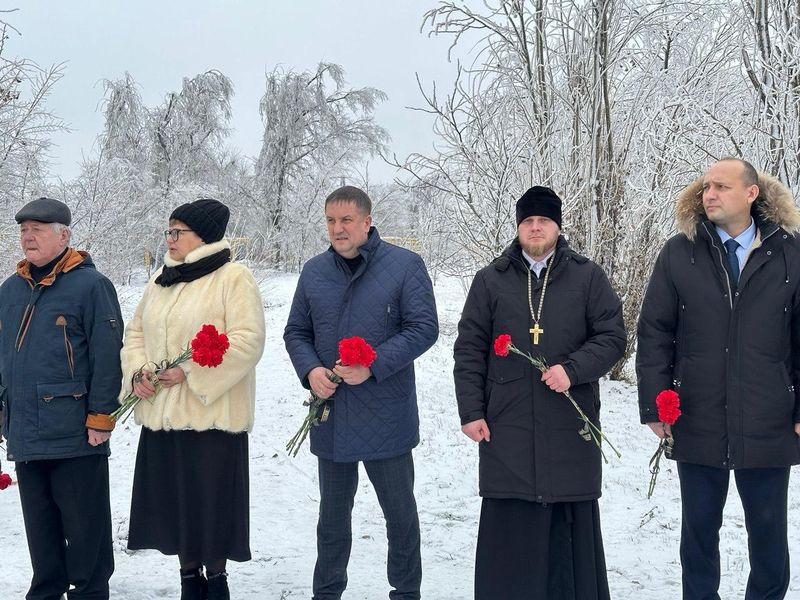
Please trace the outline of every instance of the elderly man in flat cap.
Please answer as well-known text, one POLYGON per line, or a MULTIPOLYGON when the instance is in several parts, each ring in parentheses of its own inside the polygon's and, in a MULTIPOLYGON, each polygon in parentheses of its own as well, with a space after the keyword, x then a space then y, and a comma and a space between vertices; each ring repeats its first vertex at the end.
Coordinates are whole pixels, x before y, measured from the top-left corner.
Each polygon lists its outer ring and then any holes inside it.
POLYGON ((620 301, 600 267, 571 249, 561 234, 561 199, 547 187, 530 188, 516 203, 517 236, 501 255, 475 275, 463 310, 454 351, 456 392, 463 433, 480 445, 479 491, 483 498, 476 551, 475 600, 522 598, 537 600, 599 600, 609 598, 597 500, 601 493, 601 451, 591 438, 580 431, 584 424, 563 392, 568 390, 592 422, 599 426, 599 380, 623 354, 626 339, 620 301), (508 334, 519 350, 544 359, 550 367, 544 373, 516 354, 497 356, 492 345, 501 334, 508 334))
POLYGON ((116 408, 121 379, 119 354, 122 340, 122 319, 116 293, 110 281, 96 270, 89 255, 69 247, 71 214, 69 208, 59 200, 40 198, 25 205, 14 217, 20 226, 20 244, 25 257, 0 288, 0 390, 5 409, 3 426, 9 460, 15 461, 33 575, 26 600, 84 599, 109 599, 109 580, 114 568, 111 531, 108 464, 109 442, 113 423, 108 415, 116 408))

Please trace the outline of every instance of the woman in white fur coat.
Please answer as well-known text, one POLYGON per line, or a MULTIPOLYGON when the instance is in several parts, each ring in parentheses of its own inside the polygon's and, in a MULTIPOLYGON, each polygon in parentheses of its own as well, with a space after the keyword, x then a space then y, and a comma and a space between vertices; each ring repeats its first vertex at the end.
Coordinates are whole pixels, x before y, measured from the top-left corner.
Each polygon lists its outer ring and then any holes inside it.
POLYGON ((254 278, 245 266, 231 261, 230 244, 223 238, 229 217, 228 207, 214 199, 202 199, 177 207, 170 216, 164 267, 151 279, 126 331, 122 353, 123 397, 133 390, 142 400, 135 408, 136 422, 142 425, 134 477, 128 545, 129 549, 156 549, 167 555, 177 555, 180 561, 182 600, 229 598, 226 560, 243 561, 250 560, 248 437, 254 422, 255 369, 264 349, 265 329, 262 298, 254 278), (143 366, 178 356, 204 324, 212 324, 229 338, 230 346, 218 368, 202 367, 190 361, 157 374, 162 389, 157 393, 150 378, 157 376, 144 369, 141 376, 134 376, 143 366))

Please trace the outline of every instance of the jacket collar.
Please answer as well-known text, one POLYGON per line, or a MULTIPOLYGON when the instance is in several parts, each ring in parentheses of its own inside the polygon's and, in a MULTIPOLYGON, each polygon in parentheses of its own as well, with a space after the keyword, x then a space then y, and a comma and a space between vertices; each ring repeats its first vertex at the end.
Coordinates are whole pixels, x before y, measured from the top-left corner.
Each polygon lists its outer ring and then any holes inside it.
POLYGON ((186 263, 193 263, 226 249, 230 249, 230 242, 224 239, 220 241, 208 244, 204 244, 193 250, 185 256, 183 261, 177 261, 169 257, 169 251, 165 252, 164 263, 167 267, 174 267, 186 263))
MULTIPOLYGON (((779 227, 793 234, 800 232, 800 211, 795 204, 791 191, 773 176, 760 172, 759 177, 760 195, 755 201, 752 212, 754 220, 763 238, 779 227)), ((678 231, 691 240, 695 239, 699 230, 707 220, 702 203, 702 178, 698 178, 681 193, 676 204, 676 224, 678 231)))
MULTIPOLYGON (((371 226, 368 235, 367 241, 361 246, 358 249, 359 254, 367 261, 369 260, 370 256, 374 254, 381 242, 380 236, 375 226, 371 226)), ((331 244, 328 249, 335 257, 339 256, 331 244)))
MULTIPOLYGON (((52 285, 58 275, 69 272, 83 263, 90 260, 87 252, 75 250, 74 248, 68 248, 67 252, 56 264, 51 272, 38 283, 43 286, 48 286, 52 285)), ((30 262, 26 259, 24 259, 17 264, 17 274, 32 285, 37 285, 31 276, 30 269, 30 262)))

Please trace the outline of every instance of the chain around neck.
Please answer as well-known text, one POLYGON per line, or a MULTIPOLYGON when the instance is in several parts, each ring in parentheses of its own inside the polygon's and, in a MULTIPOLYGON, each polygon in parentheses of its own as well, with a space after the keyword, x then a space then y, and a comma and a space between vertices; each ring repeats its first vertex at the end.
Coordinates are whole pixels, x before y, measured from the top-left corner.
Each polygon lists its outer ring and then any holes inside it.
POLYGON ((543 304, 549 278, 550 270, 555 257, 555 251, 553 253, 547 261, 543 283, 542 291, 540 297, 537 311, 534 311, 532 300, 532 279, 530 265, 528 268, 528 303, 531 316, 534 323, 537 327, 542 316, 543 304))

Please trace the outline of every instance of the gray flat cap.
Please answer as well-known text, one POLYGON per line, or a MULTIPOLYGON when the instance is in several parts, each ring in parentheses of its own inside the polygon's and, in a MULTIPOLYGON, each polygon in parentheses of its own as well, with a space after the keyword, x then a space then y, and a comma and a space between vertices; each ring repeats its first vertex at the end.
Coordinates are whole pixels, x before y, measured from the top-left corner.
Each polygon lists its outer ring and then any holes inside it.
POLYGON ((44 223, 58 223, 69 226, 71 222, 71 213, 67 205, 58 200, 44 197, 41 197, 26 204, 15 214, 15 219, 18 224, 28 220, 38 221, 44 223))

